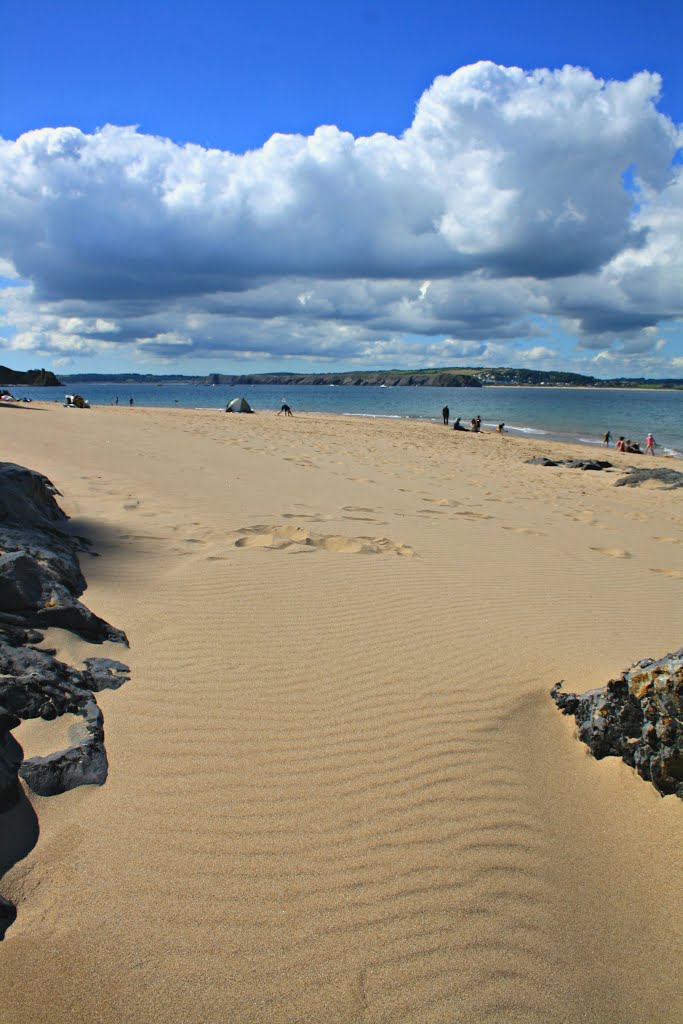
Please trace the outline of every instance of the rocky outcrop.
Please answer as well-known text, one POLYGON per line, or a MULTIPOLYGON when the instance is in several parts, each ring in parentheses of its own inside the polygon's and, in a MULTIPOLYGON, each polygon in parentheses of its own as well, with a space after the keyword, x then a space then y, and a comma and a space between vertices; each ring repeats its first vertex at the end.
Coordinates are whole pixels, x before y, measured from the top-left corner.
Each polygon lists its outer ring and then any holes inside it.
POLYGON ((95 615, 77 600, 86 587, 77 556, 78 550, 87 550, 87 542, 68 533, 65 527, 67 518, 55 501, 56 489, 43 475, 13 464, 0 463, 0 621, 26 628, 48 628, 52 626, 69 630, 92 642, 112 641, 126 643, 125 635, 95 615))
MULTIPOLYGON (((12 464, 0 464, 0 814, 15 806, 21 798, 20 776, 37 795, 49 796, 86 784, 103 784, 108 772, 102 713, 93 694, 107 688, 115 689, 128 679, 127 666, 108 658, 88 658, 80 670, 56 659, 54 650, 35 648, 45 637, 36 627, 59 626, 95 643, 110 639, 127 645, 126 635, 92 613, 78 599, 86 587, 77 556, 88 542, 67 532, 67 518, 55 500, 56 489, 43 475, 12 464), (79 717, 82 723, 72 731, 72 745, 47 756, 24 759, 23 750, 12 734, 23 720, 41 718, 49 721, 67 713, 79 717)), ((0 938, 13 918, 14 907, 0 899, 0 938)))
POLYGON ((565 467, 593 471, 600 471, 613 468, 613 464, 606 460, 590 459, 564 459, 554 460, 544 456, 527 459, 528 464, 540 465, 550 467, 564 466, 565 467))
POLYGON ((0 366, 0 385, 22 385, 38 387, 46 386, 61 386, 60 380, 50 371, 43 369, 39 369, 24 371, 13 370, 4 366, 0 366))
POLYGON ((662 489, 671 490, 683 487, 683 473, 676 470, 665 468, 632 468, 628 474, 616 481, 615 486, 625 486, 634 487, 648 481, 655 481, 664 484, 662 489))
MULTIPOLYGON (((117 688, 128 678, 126 665, 108 659, 87 658, 85 671, 79 671, 55 659, 51 653, 29 647, 16 646, 3 635, 0 628, 0 707, 7 716, 16 720, 12 728, 22 720, 38 718, 52 720, 66 713, 82 717, 83 725, 78 740, 69 748, 44 757, 36 757, 22 761, 18 773, 34 792, 44 796, 53 795, 84 784, 102 784, 106 779, 108 766, 104 742, 103 717, 92 693, 105 688, 117 688)), ((0 791, 0 808, 6 809, 8 801, 6 796, 2 808, 3 796, 0 791)))
POLYGON ((604 688, 588 691, 580 695, 563 692, 561 681, 552 688, 551 695, 562 712, 575 717, 580 738, 598 760, 610 755, 620 757, 644 778, 652 783, 662 795, 673 794, 683 798, 683 648, 656 661, 648 658, 635 663, 614 680, 610 680, 604 688))

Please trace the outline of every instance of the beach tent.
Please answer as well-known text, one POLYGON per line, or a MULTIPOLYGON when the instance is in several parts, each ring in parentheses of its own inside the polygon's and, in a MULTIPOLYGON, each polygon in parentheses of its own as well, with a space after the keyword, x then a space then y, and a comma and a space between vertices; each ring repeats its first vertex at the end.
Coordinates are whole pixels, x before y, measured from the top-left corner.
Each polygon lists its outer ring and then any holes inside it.
POLYGON ((244 397, 236 397, 229 401, 226 407, 226 412, 245 413, 253 413, 253 411, 244 397))

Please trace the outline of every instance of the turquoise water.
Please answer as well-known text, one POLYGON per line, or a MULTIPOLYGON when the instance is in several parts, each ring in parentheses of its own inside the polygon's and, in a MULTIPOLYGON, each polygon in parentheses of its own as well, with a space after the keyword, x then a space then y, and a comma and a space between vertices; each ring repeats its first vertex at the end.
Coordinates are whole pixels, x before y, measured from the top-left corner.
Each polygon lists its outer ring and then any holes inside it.
POLYGON ((230 398, 243 394, 256 412, 276 412, 284 398, 294 411, 371 417, 410 418, 440 421, 442 405, 449 405, 451 420, 460 415, 466 426, 474 415, 481 415, 484 428, 494 428, 502 420, 511 434, 544 437, 588 445, 599 445, 606 429, 616 438, 621 435, 643 443, 647 432, 652 431, 661 453, 683 457, 683 391, 635 391, 549 388, 487 388, 473 389, 420 387, 322 386, 250 386, 238 388, 189 384, 98 384, 70 382, 67 388, 12 388, 15 396, 63 402, 65 392, 84 394, 92 405, 112 405, 117 397, 121 406, 128 406, 130 396, 138 406, 223 409, 230 398))

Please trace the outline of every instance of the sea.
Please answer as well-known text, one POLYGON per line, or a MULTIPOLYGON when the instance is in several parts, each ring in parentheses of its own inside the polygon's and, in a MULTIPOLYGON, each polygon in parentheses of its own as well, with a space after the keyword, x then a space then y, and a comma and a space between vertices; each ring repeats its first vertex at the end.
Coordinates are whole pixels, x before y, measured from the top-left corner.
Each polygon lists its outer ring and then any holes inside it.
POLYGON ((412 419, 442 423, 441 407, 449 405, 451 423, 458 415, 467 427, 474 416, 481 416, 483 429, 495 429, 501 421, 510 435, 544 438, 589 446, 601 446, 605 432, 610 431, 614 443, 620 435, 643 444, 648 431, 654 435, 658 453, 683 458, 683 391, 488 386, 480 388, 396 387, 337 385, 251 385, 234 388, 218 385, 179 383, 99 383, 72 381, 60 388, 11 387, 14 397, 63 403, 65 392, 84 395, 92 406, 114 405, 118 397, 119 407, 129 407, 131 397, 135 406, 223 410, 230 399, 243 395, 256 413, 274 413, 285 401, 295 413, 320 413, 344 416, 412 419))

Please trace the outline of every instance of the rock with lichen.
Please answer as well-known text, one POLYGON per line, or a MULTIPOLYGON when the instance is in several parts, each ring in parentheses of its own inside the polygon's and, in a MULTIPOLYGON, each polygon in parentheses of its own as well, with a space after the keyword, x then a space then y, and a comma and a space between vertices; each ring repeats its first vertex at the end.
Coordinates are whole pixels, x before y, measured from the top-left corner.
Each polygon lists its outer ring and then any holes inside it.
POLYGON ((580 694, 564 693, 561 681, 552 688, 551 695, 562 712, 575 717, 579 736, 598 760, 608 756, 619 756, 645 779, 650 781, 662 795, 676 794, 683 799, 683 648, 658 660, 646 659, 636 662, 604 687, 580 694))

